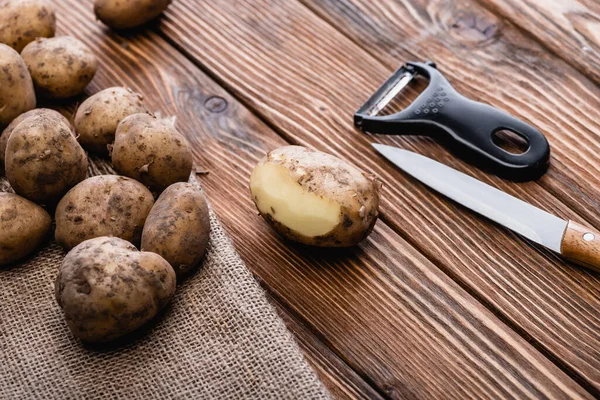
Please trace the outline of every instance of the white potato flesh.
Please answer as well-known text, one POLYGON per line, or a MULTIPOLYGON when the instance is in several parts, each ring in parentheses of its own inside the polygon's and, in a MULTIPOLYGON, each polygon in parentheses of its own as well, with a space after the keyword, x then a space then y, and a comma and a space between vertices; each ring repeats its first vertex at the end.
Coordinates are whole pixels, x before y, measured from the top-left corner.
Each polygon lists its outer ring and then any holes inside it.
POLYGON ((257 207, 263 215, 270 214, 273 219, 278 222, 301 235, 308 237, 314 237, 328 234, 340 224, 342 215, 340 204, 336 202, 305 190, 297 181, 293 179, 288 169, 282 165, 266 163, 256 167, 251 176, 250 185, 257 207))

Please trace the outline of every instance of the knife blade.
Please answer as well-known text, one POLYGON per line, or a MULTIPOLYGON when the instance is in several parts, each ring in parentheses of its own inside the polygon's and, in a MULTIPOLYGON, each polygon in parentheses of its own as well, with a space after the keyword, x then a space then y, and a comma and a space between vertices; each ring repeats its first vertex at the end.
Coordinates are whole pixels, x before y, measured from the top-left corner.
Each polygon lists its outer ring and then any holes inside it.
POLYGON ((395 147, 373 143, 373 147, 388 160, 407 173, 431 188, 460 204, 532 241, 587 267, 600 271, 600 232, 571 221, 564 220, 467 175, 438 162, 421 155, 395 147))

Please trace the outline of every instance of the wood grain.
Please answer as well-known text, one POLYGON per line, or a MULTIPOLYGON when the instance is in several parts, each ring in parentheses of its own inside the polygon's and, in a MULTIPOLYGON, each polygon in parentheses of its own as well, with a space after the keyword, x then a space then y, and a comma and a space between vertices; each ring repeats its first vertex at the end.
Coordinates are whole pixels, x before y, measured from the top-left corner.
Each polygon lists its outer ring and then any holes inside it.
POLYGON ((165 115, 178 115, 178 126, 192 143, 198 168, 210 173, 202 175, 202 183, 215 210, 234 239, 236 246, 250 267, 277 298, 281 299, 340 358, 362 377, 377 385, 378 391, 392 398, 419 397, 429 398, 572 397, 588 397, 580 387, 439 270, 383 223, 379 223, 370 239, 359 247, 342 252, 311 249, 283 241, 274 234, 258 216, 248 195, 247 183, 251 169, 265 152, 286 142, 160 38, 148 31, 129 37, 117 36, 92 22, 90 3, 70 0, 60 4, 59 30, 81 38, 99 54, 102 66, 89 92, 117 84, 124 84, 144 92, 151 107, 165 115))
MULTIPOLYGON (((258 266, 274 252, 287 255, 288 261, 278 269, 266 271, 261 276, 277 275, 285 279, 278 287, 277 296, 288 298, 293 293, 300 294, 309 301, 297 304, 300 317, 315 324, 315 329, 323 335, 327 345, 348 362, 350 366, 362 376, 369 376, 381 393, 390 398, 496 398, 532 396, 537 397, 556 397, 557 393, 527 393, 514 384, 524 378, 521 367, 513 368, 515 360, 520 363, 525 360, 505 347, 509 341, 487 329, 490 313, 478 305, 475 309, 468 297, 455 303, 461 290, 454 291, 445 285, 456 286, 444 276, 431 270, 427 261, 420 265, 421 255, 401 241, 385 243, 396 235, 383 225, 379 227, 364 244, 343 257, 338 251, 326 253, 321 250, 283 243, 270 231, 259 233, 260 243, 236 242, 249 265, 258 266), (516 373, 518 377, 490 381, 479 368, 473 369, 473 363, 477 364, 493 354, 487 373, 505 371, 507 377, 516 373), (475 347, 492 345, 487 355, 473 353, 475 347), (415 264, 416 269, 406 268, 415 264)), ((544 359, 529 359, 535 371, 539 368, 536 364, 544 359)), ((232 230, 233 237, 240 237, 240 232, 232 230)), ((535 392, 542 388, 537 386, 535 392)))
MULTIPOLYGON (((368 384, 340 358, 320 340, 318 340, 314 333, 308 330, 306 325, 289 312, 289 308, 285 304, 281 303, 275 297, 269 297, 270 301, 277 309, 281 318, 285 321, 287 327, 294 332, 297 342, 304 352, 307 360, 318 373, 322 381, 329 391, 333 398, 340 400, 361 399, 383 400, 385 398, 368 384)), ((270 288, 264 285, 266 291, 269 292, 270 288)))
POLYGON ((599 227, 598 198, 600 161, 597 150, 600 144, 594 133, 600 131, 598 110, 593 101, 600 93, 589 80, 472 2, 429 1, 306 1, 307 8, 294 1, 243 0, 200 3, 190 0, 182 0, 173 5, 161 25, 162 31, 199 65, 206 69, 290 141, 335 153, 384 179, 382 215, 394 230, 433 260, 442 270, 485 303, 590 390, 600 396, 600 277, 570 264, 434 194, 383 161, 368 145, 371 140, 412 149, 465 171, 512 194, 564 218, 589 220, 599 227), (351 115, 402 60, 433 58, 462 93, 502 108, 540 127, 549 137, 553 150, 552 168, 540 183, 511 184, 481 173, 451 157, 434 142, 420 138, 369 137, 353 130, 351 115))
POLYGON ((524 0, 479 0, 482 5, 517 25, 540 41, 559 56, 596 82, 600 84, 600 2, 593 0, 558 0, 546 1, 524 0))
POLYGON ((561 254, 577 263, 587 266, 589 268, 600 272, 600 232, 572 221, 569 221, 561 244, 561 254))

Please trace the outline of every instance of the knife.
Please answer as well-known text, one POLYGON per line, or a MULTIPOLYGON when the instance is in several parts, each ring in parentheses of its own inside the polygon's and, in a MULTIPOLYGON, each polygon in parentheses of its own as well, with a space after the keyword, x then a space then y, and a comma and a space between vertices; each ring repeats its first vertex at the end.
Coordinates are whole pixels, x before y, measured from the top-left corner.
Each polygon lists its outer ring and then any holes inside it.
POLYGON ((375 149, 399 168, 431 188, 470 209, 515 232, 522 236, 555 252, 576 263, 596 271, 600 271, 600 232, 570 220, 566 221, 451 168, 428 158, 409 151, 386 145, 372 144, 375 149))

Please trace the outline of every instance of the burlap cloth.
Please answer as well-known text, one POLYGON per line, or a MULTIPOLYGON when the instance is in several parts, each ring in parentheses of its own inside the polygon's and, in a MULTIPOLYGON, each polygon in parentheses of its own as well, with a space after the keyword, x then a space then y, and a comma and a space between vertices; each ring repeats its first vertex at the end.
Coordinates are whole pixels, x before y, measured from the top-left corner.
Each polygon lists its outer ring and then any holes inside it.
MULTIPOLYGON (((19 265, 0 269, 0 399, 144 399, 167 398, 226 399, 327 399, 327 392, 303 357, 293 338, 236 252, 215 216, 211 211, 211 239, 205 260, 196 274, 181 283, 170 306, 150 327, 109 348, 93 348, 84 346, 70 334, 53 293, 54 279, 65 253, 53 242, 30 259, 19 265)), ((97 161, 91 163, 90 174, 111 173, 107 165, 97 161)), ((5 181, 0 183, 0 190, 8 190, 5 181)))

